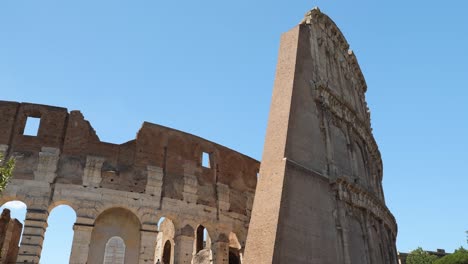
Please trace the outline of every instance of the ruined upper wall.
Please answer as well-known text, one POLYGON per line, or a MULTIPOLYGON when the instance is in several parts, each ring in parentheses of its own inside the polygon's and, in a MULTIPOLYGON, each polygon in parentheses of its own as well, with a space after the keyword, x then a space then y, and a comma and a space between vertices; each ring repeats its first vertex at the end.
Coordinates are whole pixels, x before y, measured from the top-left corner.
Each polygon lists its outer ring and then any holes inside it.
POLYGON ((191 200, 199 204, 216 207, 219 199, 218 187, 225 186, 230 202, 230 211, 245 214, 249 197, 244 193, 249 193, 252 198, 256 185, 259 162, 253 159, 220 145, 190 134, 158 125, 144 122, 135 139, 123 144, 113 144, 100 141, 94 130, 79 111, 68 112, 65 108, 26 103, 0 101, 0 150, 11 156, 17 156, 17 163, 14 174, 14 179, 41 180, 53 183, 63 183, 141 193, 147 193, 156 188, 161 188, 161 196, 181 200, 191 200), (24 131, 28 117, 40 118, 40 125, 36 136, 25 135, 24 131), (203 152, 209 157, 209 166, 203 167, 202 162, 203 152), (51 173, 56 175, 51 177, 51 173))

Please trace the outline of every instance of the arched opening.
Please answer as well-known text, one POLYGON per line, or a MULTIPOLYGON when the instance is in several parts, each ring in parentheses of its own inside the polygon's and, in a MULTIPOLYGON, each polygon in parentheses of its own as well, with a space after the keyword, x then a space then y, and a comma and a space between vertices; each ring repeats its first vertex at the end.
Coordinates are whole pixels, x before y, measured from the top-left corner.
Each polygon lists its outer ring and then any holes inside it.
POLYGON ((229 264, 241 264, 242 262, 242 255, 241 251, 242 247, 236 234, 232 232, 229 235, 229 264))
POLYGON ((206 248, 210 248, 210 242, 209 235, 207 230, 203 225, 199 225, 196 231, 195 238, 196 238, 195 253, 197 253, 206 248))
POLYGON ((0 261, 3 263, 16 263, 17 257, 19 250, 19 246, 21 241, 26 213, 26 204, 20 201, 11 201, 4 204, 0 209, 1 216, 0 219, 0 237, 4 238, 0 242, 0 247, 1 251, 0 261))
POLYGON ((45 235, 41 257, 41 262, 48 263, 56 262, 57 263, 69 263, 73 239, 73 226, 76 221, 76 213, 69 205, 59 205, 51 211, 47 220, 48 226, 45 235))
POLYGON ((197 228, 196 233, 196 253, 197 253, 202 250, 205 246, 204 241, 204 234, 205 228, 201 225, 197 228))
POLYGON ((175 230, 175 226, 171 220, 165 217, 161 217, 158 223, 158 231, 155 255, 156 264, 158 260, 162 263, 167 264, 172 264, 171 261, 173 262, 173 254, 174 254, 173 250, 175 230))
POLYGON ((111 208, 101 213, 94 222, 94 227, 91 236, 91 240, 88 257, 88 263, 104 263, 104 258, 107 244, 112 237, 120 237, 124 242, 125 248, 124 259, 124 263, 138 263, 140 251, 140 233, 141 225, 139 220, 133 212, 123 208, 111 208))
POLYGON ((211 244, 211 240, 209 234, 207 230, 203 225, 199 225, 195 231, 194 252, 194 256, 192 262, 192 263, 197 264, 211 263, 212 259, 211 244))
POLYGON ((229 264, 241 264, 240 259, 239 253, 234 251, 231 247, 230 249, 229 252, 229 264))
POLYGON ((104 260, 103 264, 124 264, 125 256, 125 250, 126 248, 124 240, 120 237, 116 236, 110 238, 106 244, 104 256, 104 260))
POLYGON ((171 244, 169 240, 165 242, 163 251, 162 260, 162 264, 170 264, 171 262, 171 244))

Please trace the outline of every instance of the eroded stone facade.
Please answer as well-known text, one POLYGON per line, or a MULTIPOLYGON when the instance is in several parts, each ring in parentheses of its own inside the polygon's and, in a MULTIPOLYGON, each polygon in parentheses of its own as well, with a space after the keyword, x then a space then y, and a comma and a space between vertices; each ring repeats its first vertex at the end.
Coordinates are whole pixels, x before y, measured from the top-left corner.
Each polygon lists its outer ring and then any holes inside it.
POLYGON ((372 134, 369 109, 365 100, 366 84, 356 59, 344 37, 333 21, 319 10, 315 9, 307 13, 302 23, 282 35, 272 101, 264 150, 247 243, 245 258, 246 263, 265 264, 301 263, 328 264, 379 264, 383 263, 397 264, 397 257, 395 243, 397 231, 396 221, 386 206, 382 189, 382 162, 379 150, 372 134))
POLYGON ((183 132, 145 122, 135 139, 120 145, 101 142, 92 127, 79 111, 68 111, 63 108, 25 103, 0 101, 0 151, 18 160, 13 179, 1 197, 0 203, 18 199, 28 205, 25 228, 18 256, 18 263, 39 263, 49 214, 54 207, 64 204, 73 208, 77 214, 70 263, 77 264, 100 264, 104 262, 186 264, 214 263, 219 264, 265 264, 269 263, 362 264, 397 263, 395 245, 397 228, 395 220, 385 205, 382 187, 382 162, 370 125, 370 116, 365 99, 366 85, 355 56, 338 28, 326 15, 315 9, 308 13, 302 23, 282 36, 277 73, 258 188, 257 179, 260 166, 258 161, 217 144, 183 132), (24 131, 28 117, 40 118, 40 126, 36 136, 25 135, 24 131))
POLYGON ((163 218, 171 222, 171 231, 167 230, 160 243, 171 242, 169 263, 190 263, 195 254, 194 245, 197 239, 195 231, 199 225, 203 225, 209 234, 211 252, 217 263, 228 263, 230 245, 240 244, 236 249, 242 254, 249 222, 259 167, 258 161, 207 140, 176 130, 145 122, 135 139, 120 145, 101 142, 92 127, 79 111, 68 111, 63 108, 42 105, 0 101, 0 149, 8 156, 17 160, 13 178, 1 197, 1 204, 13 200, 20 200, 28 206, 23 237, 18 256, 18 263, 39 263, 43 241, 46 234, 48 216, 52 209, 62 204, 72 207, 77 214, 70 263, 79 264, 103 264, 106 245, 112 237, 122 238, 125 246, 125 263, 153 263, 159 258, 163 258, 163 251, 157 252, 158 233, 162 234, 157 223, 163 218), (24 131, 28 117, 41 118, 37 136, 24 135, 24 131), (208 159, 206 166, 202 164, 203 152, 208 159), (234 233, 236 240, 228 240, 234 233))

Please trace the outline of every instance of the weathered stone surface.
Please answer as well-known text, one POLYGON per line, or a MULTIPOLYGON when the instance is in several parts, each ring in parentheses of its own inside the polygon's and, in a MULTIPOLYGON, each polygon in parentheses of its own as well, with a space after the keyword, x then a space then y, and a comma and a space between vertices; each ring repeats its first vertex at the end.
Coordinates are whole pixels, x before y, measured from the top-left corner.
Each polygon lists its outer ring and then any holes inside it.
POLYGON ((249 264, 286 263, 347 264, 396 263, 395 241, 397 228, 395 220, 385 205, 381 184, 382 180, 382 161, 370 128, 370 117, 364 94, 367 88, 355 57, 341 32, 329 17, 315 9, 307 13, 302 23, 282 35, 275 83, 259 180, 255 196, 245 253, 244 262, 249 264))
POLYGON ((1 214, 0 221, 0 263, 5 264, 16 263, 19 248, 18 246, 21 234, 22 228, 22 224, 16 219, 11 218, 9 209, 4 209, 1 214))
POLYGON ((396 263, 395 239, 397 227, 395 220, 385 205, 382 187, 382 163, 370 124, 370 116, 364 96, 367 87, 355 57, 342 34, 333 22, 318 10, 311 10, 302 23, 282 36, 277 73, 261 169, 258 161, 210 141, 176 130, 145 122, 134 140, 119 145, 100 141, 91 125, 80 112, 52 106, 0 101, 0 153, 18 158, 13 178, 0 197, 0 203, 19 199, 28 206, 23 237, 17 259, 17 263, 39 263, 49 212, 57 206, 64 204, 73 208, 77 214, 70 263, 76 264, 99 264, 118 261, 127 263, 152 264, 159 260, 165 264, 215 263, 219 264, 236 263, 260 264, 273 263, 361 264, 396 263), (23 135, 28 117, 41 118, 37 136, 23 135), (209 157, 208 166, 203 166, 203 154, 209 157))
MULTIPOLYGON (((245 197, 253 197, 256 185, 256 173, 259 168, 259 162, 220 145, 183 132, 145 122, 134 140, 120 145, 101 142, 92 127, 78 110, 68 113, 66 109, 50 106, 0 101, 0 153, 16 157, 17 161, 12 180, 0 198, 1 204, 13 200, 20 200, 27 204, 28 208, 23 237, 17 260, 22 263, 39 263, 49 212, 55 207, 62 204, 70 205, 77 213, 70 263, 79 264, 104 263, 106 243, 114 236, 122 238, 126 248, 125 261, 129 263, 153 264, 156 257, 162 258, 164 248, 159 244, 168 241, 172 244, 169 258, 175 263, 191 263, 194 253, 193 245, 195 228, 202 223, 212 228, 229 230, 235 226, 248 227, 250 205, 245 197), (158 232, 158 219, 161 215, 182 224, 183 233, 168 229, 158 232), (41 118, 37 136, 23 135, 27 117, 41 118), (202 152, 210 153, 210 169, 202 166, 202 152), (236 201, 234 206, 230 204, 230 200, 236 201), (187 234, 187 230, 191 230, 192 234, 187 234)), ((108 259, 112 259, 114 255, 109 252, 108 259)))

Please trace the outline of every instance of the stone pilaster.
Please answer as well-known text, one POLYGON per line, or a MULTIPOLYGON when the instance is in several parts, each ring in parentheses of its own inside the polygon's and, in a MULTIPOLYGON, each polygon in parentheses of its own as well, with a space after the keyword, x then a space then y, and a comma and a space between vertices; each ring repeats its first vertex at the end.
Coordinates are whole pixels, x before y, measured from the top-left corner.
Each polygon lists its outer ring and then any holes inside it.
POLYGON ((49 214, 47 210, 40 209, 28 208, 27 210, 25 224, 18 256, 17 263, 38 264, 40 259, 45 233, 47 226, 47 219, 49 214))
POLYGON ((196 203, 198 198, 197 192, 198 190, 198 180, 196 176, 192 175, 184 175, 184 188, 183 193, 184 201, 186 201, 190 203, 196 203))
POLYGON ((228 211, 230 207, 230 190, 228 185, 217 182, 217 187, 218 201, 219 209, 222 211, 228 211))
POLYGON ((77 222, 73 227, 74 233, 71 253, 70 258, 70 264, 86 264, 88 258, 89 248, 91 241, 91 236, 94 225, 77 222))
POLYGON ((34 173, 35 180, 40 181, 48 182, 49 183, 53 183, 56 177, 57 166, 59 160, 60 150, 56 148, 46 147, 42 147, 39 153, 39 161, 36 169, 34 173))
POLYGON ((102 166, 105 160, 106 159, 102 157, 88 156, 87 155, 86 166, 84 170, 83 181, 83 185, 86 186, 95 187, 99 187, 100 184, 102 179, 101 174, 101 172, 102 166))
POLYGON ((154 259, 157 239, 157 235, 158 233, 157 229, 157 225, 143 225, 141 232, 140 253, 139 260, 139 264, 152 264, 154 263, 154 259))
POLYGON ((145 190, 146 193, 153 196, 157 197, 156 199, 161 196, 163 181, 163 169, 159 167, 153 166, 147 166, 147 176, 148 174, 147 180, 147 184, 145 190))
POLYGON ((222 233, 220 233, 216 238, 212 240, 211 246, 213 263, 216 264, 229 264, 229 240, 228 236, 222 233))
POLYGON ((194 236, 194 230, 190 225, 186 225, 182 228, 180 227, 181 225, 176 223, 176 227, 174 241, 174 264, 188 264, 192 263, 194 244, 195 239, 194 236))
POLYGON ((179 235, 175 237, 174 256, 174 264, 190 264, 192 260, 193 254, 194 237, 192 237, 184 235, 179 235))

